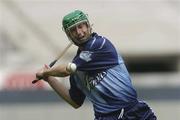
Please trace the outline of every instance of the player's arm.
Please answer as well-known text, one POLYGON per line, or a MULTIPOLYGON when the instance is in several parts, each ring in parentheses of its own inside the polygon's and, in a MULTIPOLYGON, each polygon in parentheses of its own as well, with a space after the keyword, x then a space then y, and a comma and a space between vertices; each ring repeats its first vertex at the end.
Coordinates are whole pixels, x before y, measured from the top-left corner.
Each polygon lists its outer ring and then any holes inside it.
POLYGON ((69 93, 69 89, 67 88, 55 78, 50 76, 50 78, 49 76, 47 80, 46 80, 49 84, 60 97, 61 97, 68 103, 73 107, 76 108, 78 108, 82 105, 78 105, 75 101, 72 100, 70 94, 69 93))
POLYGON ((72 106, 75 108, 77 108, 81 106, 77 104, 71 99, 71 97, 69 93, 69 89, 68 89, 54 77, 52 76, 54 76, 58 77, 56 76, 62 77, 67 76, 74 72, 75 68, 74 64, 71 63, 67 65, 62 65, 52 68, 48 68, 47 64, 42 70, 40 70, 37 74, 36 72, 36 77, 38 78, 42 78, 49 83, 49 84, 59 96, 60 96, 67 102, 72 106))
POLYGON ((60 77, 64 77, 68 76, 76 71, 76 64, 72 63, 67 63, 69 64, 64 64, 56 66, 52 68, 49 68, 47 65, 46 68, 37 73, 36 72, 36 77, 39 78, 44 78, 49 76, 60 77))

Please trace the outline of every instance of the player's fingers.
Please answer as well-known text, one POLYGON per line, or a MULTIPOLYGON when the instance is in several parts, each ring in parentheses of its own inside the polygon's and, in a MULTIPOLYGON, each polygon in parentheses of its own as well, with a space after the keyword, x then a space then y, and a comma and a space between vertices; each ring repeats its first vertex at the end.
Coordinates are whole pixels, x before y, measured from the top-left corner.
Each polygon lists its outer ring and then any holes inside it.
POLYGON ((39 70, 38 71, 36 74, 36 78, 38 79, 42 79, 43 78, 43 74, 45 70, 49 68, 48 65, 44 64, 46 65, 42 66, 44 67, 39 70))
POLYGON ((41 72, 37 72, 39 73, 36 73, 36 79, 42 79, 43 78, 43 74, 41 72))

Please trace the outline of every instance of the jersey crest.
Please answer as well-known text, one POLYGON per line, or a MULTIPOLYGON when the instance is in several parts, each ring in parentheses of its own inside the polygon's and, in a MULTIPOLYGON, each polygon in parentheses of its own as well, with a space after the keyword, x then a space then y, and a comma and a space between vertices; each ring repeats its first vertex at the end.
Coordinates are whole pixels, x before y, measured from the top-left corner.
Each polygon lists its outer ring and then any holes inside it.
POLYGON ((92 60, 91 57, 93 52, 87 51, 82 51, 80 54, 80 58, 86 61, 87 62, 91 61, 92 60))

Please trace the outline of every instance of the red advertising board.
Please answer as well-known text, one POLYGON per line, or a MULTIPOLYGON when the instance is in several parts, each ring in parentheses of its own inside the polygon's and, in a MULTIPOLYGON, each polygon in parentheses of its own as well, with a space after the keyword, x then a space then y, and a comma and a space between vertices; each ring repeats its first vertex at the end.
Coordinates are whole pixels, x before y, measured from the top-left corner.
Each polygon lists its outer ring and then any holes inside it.
POLYGON ((35 84, 32 84, 32 80, 36 79, 35 78, 35 74, 33 73, 20 73, 16 72, 18 73, 12 73, 8 75, 4 78, 2 88, 3 86, 3 90, 32 90, 41 89, 45 89, 45 83, 44 81, 40 81, 35 84))

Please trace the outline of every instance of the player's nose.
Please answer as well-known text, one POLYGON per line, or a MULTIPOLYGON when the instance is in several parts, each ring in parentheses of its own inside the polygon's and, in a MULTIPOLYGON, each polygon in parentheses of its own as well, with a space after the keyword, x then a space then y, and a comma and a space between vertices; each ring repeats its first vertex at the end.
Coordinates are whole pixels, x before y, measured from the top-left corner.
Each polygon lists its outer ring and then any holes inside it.
POLYGON ((76 32, 77 34, 81 33, 81 29, 78 27, 76 27, 76 32))
POLYGON ((77 35, 79 36, 83 35, 83 33, 81 29, 82 28, 78 28, 77 26, 76 31, 77 35))

